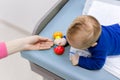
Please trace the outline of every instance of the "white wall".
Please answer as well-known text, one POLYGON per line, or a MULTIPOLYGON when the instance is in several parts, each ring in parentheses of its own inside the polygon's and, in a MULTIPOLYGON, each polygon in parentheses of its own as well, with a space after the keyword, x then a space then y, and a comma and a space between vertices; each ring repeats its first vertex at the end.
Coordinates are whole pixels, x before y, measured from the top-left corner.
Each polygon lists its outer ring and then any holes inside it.
POLYGON ((40 18, 59 0, 0 0, 0 19, 6 20, 6 21, 11 23, 17 26, 18 27, 23 29, 29 33, 31 33, 32 32, 35 25, 40 18))

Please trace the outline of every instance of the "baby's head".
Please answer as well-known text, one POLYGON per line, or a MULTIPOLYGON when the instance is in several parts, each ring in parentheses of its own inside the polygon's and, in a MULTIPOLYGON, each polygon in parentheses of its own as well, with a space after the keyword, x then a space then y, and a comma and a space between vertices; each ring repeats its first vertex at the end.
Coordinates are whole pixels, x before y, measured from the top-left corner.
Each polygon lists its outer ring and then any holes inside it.
POLYGON ((69 28, 68 28, 66 37, 68 41, 69 44, 73 47, 79 49, 86 49, 95 44, 96 44, 96 40, 97 41, 99 37, 101 32, 101 28, 100 24, 97 20, 97 19, 91 16, 87 15, 82 15, 84 16, 80 16, 75 19, 69 28))

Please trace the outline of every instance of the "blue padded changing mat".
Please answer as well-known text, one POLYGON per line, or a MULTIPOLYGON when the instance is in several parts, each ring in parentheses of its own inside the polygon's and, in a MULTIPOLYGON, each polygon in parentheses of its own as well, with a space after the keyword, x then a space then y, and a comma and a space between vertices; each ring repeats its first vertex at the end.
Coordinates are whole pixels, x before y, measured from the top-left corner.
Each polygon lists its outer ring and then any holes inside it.
MULTIPOLYGON (((53 49, 52 47, 50 50, 36 51, 23 51, 21 55, 25 58, 34 63, 46 69, 51 72, 52 72, 61 77, 65 79, 66 80, 118 80, 117 78, 107 72, 103 69, 97 71, 93 71, 87 70, 77 66, 72 66, 71 62, 69 60, 69 54, 68 56, 69 47, 66 47, 65 49, 65 53, 63 55, 59 56, 54 54, 53 49)), ((60 31, 64 33, 65 34, 68 27, 74 19, 78 16, 82 14, 82 9, 83 11, 84 5, 86 0, 69 0, 65 5, 59 12, 48 24, 40 33, 40 34, 38 35, 47 37, 52 38, 52 36, 55 31, 60 31)))

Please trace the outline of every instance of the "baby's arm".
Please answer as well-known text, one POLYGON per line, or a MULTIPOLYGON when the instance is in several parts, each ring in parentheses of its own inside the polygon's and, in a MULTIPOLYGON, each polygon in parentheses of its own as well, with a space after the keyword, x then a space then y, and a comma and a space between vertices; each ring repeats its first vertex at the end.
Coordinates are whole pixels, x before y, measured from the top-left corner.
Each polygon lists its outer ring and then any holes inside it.
POLYGON ((98 70, 102 68, 105 62, 106 58, 106 52, 102 51, 96 51, 98 52, 93 52, 91 57, 86 57, 80 56, 78 62, 78 66, 91 70, 98 70))
POLYGON ((69 54, 70 58, 71 61, 73 65, 77 65, 79 60, 79 57, 82 56, 87 57, 91 57, 91 54, 87 51, 89 50, 84 50, 78 49, 71 47, 70 50, 69 54))
POLYGON ((75 53, 71 55, 73 56, 69 57, 71 58, 71 61, 73 65, 77 65, 84 68, 91 70, 98 70, 102 68, 105 62, 106 58, 106 52, 104 51, 95 51, 92 53, 92 57, 91 55, 85 56, 84 56, 80 54, 75 53))
POLYGON ((70 46, 69 57, 71 61, 71 57, 75 55, 76 54, 77 54, 78 49, 71 47, 70 46))

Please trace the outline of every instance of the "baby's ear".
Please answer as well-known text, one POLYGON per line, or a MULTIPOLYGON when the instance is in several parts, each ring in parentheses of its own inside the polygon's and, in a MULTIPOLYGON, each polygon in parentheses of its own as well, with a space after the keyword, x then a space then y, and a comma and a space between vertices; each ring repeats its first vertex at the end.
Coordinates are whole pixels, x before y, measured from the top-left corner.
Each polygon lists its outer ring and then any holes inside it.
POLYGON ((96 42, 92 44, 91 47, 93 47, 97 45, 97 42, 96 42))

